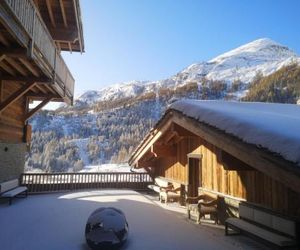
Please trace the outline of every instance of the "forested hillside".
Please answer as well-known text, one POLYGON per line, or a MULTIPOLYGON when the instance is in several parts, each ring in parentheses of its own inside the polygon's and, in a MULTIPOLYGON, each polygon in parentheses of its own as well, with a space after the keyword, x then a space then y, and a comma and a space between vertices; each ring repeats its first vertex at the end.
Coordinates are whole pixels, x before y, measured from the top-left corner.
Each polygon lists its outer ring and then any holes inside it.
POLYGON ((249 91, 243 99, 245 101, 273 102, 278 103, 296 103, 300 98, 300 66, 297 64, 292 64, 282 68, 276 72, 268 76, 264 77, 261 75, 257 75, 253 82, 249 86, 249 91))
POLYGON ((84 166, 108 163, 117 163, 126 162, 132 152, 165 111, 169 103, 180 98, 187 98, 207 100, 212 99, 253 101, 291 103, 296 103, 300 96, 300 58, 292 50, 269 39, 259 39, 223 54, 206 62, 202 62, 193 64, 169 78, 157 81, 135 81, 120 83, 98 90, 87 91, 74 101, 74 107, 63 106, 55 111, 42 111, 30 120, 33 129, 31 149, 26 158, 26 170, 54 172, 69 171, 80 171, 84 166))

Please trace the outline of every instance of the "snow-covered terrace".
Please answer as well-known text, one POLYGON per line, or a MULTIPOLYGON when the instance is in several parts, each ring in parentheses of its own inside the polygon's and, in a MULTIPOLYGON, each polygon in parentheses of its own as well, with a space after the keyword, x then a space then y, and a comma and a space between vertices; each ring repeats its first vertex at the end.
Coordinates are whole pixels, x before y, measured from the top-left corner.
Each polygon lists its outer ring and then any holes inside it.
POLYGON ((225 237, 223 227, 206 224, 197 225, 186 219, 185 209, 173 205, 160 205, 156 198, 129 190, 97 190, 93 191, 85 191, 62 193, 55 193, 44 195, 31 195, 25 199, 16 200, 13 205, 9 206, 5 203, 0 203, 0 235, 1 249, 10 250, 28 249, 33 250, 60 249, 88 249, 85 243, 84 231, 87 218, 96 208, 111 206, 119 208, 125 213, 129 224, 129 237, 127 242, 121 249, 141 250, 148 249, 217 249, 248 249, 253 248, 262 249, 261 245, 243 236, 225 237))

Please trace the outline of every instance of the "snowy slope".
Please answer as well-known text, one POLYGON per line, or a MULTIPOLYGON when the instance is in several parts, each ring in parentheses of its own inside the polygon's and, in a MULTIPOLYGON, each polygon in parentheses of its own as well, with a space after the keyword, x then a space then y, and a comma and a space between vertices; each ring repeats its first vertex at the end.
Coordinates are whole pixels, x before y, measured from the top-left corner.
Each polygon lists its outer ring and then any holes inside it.
POLYGON ((178 86, 182 86, 192 81, 196 81, 199 85, 204 77, 209 80, 219 80, 227 82, 229 84, 236 80, 239 80, 246 84, 252 81, 256 74, 260 72, 265 76, 270 74, 276 71, 282 67, 294 62, 300 63, 300 58, 290 49, 282 45, 267 38, 263 38, 254 41, 218 56, 207 62, 193 64, 177 74, 167 79, 156 81, 135 81, 116 84, 98 91, 87 91, 75 101, 75 105, 87 104, 89 105, 97 101, 116 100, 116 99, 133 97, 148 93, 154 93, 161 87, 174 89, 178 86))
POLYGON ((244 141, 267 149, 272 152, 279 154, 284 158, 288 160, 297 163, 300 167, 300 106, 291 104, 257 103, 214 101, 203 101, 186 99, 173 103, 170 108, 179 111, 188 116, 217 128, 238 137, 244 141))
POLYGON ((210 80, 223 80, 229 82, 239 79, 241 81, 245 83, 249 83, 259 71, 264 75, 268 75, 276 71, 282 67, 293 62, 300 62, 299 57, 292 51, 288 48, 277 43, 269 39, 263 38, 252 42, 233 50, 223 54, 207 62, 191 65, 181 73, 188 75, 188 79, 196 79, 204 76, 210 80))

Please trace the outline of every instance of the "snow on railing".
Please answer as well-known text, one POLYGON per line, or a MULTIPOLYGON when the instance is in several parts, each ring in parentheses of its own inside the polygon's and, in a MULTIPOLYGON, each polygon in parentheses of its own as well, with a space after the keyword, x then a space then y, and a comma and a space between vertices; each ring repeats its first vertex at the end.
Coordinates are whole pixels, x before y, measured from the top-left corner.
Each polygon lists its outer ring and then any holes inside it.
POLYGON ((27 173, 21 174, 20 179, 20 184, 26 186, 30 193, 34 193, 51 192, 72 190, 87 189, 111 188, 141 190, 146 190, 148 185, 153 183, 152 178, 146 173, 123 173, 119 172, 109 173, 102 173, 96 172, 98 173, 27 173))

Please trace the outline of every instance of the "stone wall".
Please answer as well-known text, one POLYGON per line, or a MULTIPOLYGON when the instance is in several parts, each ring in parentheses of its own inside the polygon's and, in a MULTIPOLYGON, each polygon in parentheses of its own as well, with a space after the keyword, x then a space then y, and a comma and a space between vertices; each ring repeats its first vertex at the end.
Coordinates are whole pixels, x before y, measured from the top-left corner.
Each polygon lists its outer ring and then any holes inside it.
POLYGON ((24 172, 25 156, 27 148, 26 144, 24 143, 19 143, 15 144, 9 143, 0 143, 0 182, 13 179, 15 178, 19 178, 20 174, 24 172))

